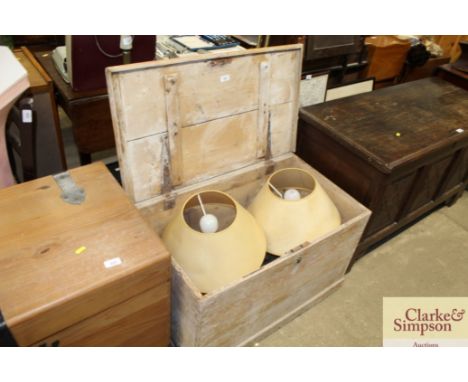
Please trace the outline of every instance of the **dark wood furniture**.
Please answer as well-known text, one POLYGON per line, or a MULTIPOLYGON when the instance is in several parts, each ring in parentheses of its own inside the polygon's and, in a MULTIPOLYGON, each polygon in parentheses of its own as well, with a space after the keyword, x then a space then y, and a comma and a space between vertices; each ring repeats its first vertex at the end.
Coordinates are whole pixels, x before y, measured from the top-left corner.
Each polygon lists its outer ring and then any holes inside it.
POLYGON ((154 60, 155 56, 156 35, 139 35, 133 36, 131 51, 124 55, 120 47, 120 42, 121 36, 117 35, 70 35, 66 37, 67 55, 67 62, 69 70, 68 74, 73 91, 78 92, 90 91, 98 89, 106 89, 105 68, 111 66, 122 65, 127 57, 130 63, 140 62, 154 60))
POLYGON ((49 49, 61 45, 65 44, 65 35, 13 35, 12 38, 15 47, 19 47, 18 48, 26 46, 31 49, 38 50, 37 48, 43 48, 40 50, 49 49))
POLYGON ((12 108, 9 114, 6 126, 6 136, 9 160, 17 182, 31 180, 37 178, 36 143, 36 138, 37 116, 33 109, 33 97, 22 97, 12 108))
POLYGON ((347 64, 348 55, 361 54, 364 47, 364 37, 357 35, 311 35, 309 36, 305 36, 305 48, 304 59, 306 62, 310 62, 310 67, 312 68, 320 64, 319 60, 323 59, 337 58, 336 64, 340 65, 347 64))
POLYGON ((461 53, 457 61, 453 62, 453 67, 458 70, 465 72, 468 72, 468 38, 467 40, 459 42, 459 46, 461 50, 461 53))
POLYGON ((236 38, 240 43, 242 47, 247 48, 251 48, 260 47, 261 41, 262 43, 261 37, 263 36, 259 35, 232 35, 232 37, 236 38))
POLYGON ((7 127, 10 137, 11 147, 15 153, 11 163, 18 182, 61 172, 67 168, 57 108, 52 80, 39 64, 29 49, 23 47, 14 51, 15 56, 27 72, 30 85, 29 89, 25 91, 11 113, 7 127), (32 123, 22 121, 22 112, 23 108, 30 108, 33 119, 32 123))
POLYGON ((81 165, 86 164, 91 162, 91 154, 115 147, 114 137, 107 93, 107 89, 102 89, 90 91, 78 92, 73 91, 70 85, 65 82, 55 68, 50 51, 33 53, 44 69, 52 79, 56 89, 56 94, 57 102, 64 110, 72 122, 73 135, 79 152, 81 165))
POLYGON ((298 136, 298 155, 370 209, 373 213, 353 259, 359 258, 372 246, 442 203, 452 204, 461 196, 468 181, 468 92, 438 78, 428 78, 378 90, 301 109, 298 136))
POLYGON ((427 62, 423 65, 418 67, 410 67, 409 65, 405 65, 404 72, 401 82, 406 82, 413 81, 433 76, 439 66, 449 63, 450 57, 448 56, 444 56, 440 57, 429 58, 427 62))
POLYGON ((451 64, 440 65, 436 70, 435 75, 449 82, 466 90, 468 90, 468 73, 457 69, 451 64))
POLYGON ((349 81, 356 80, 367 64, 367 53, 364 43, 364 36, 356 35, 270 35, 267 40, 270 46, 298 43, 304 44, 304 52, 302 70, 302 75, 315 74, 329 72, 328 86, 334 86, 349 81))

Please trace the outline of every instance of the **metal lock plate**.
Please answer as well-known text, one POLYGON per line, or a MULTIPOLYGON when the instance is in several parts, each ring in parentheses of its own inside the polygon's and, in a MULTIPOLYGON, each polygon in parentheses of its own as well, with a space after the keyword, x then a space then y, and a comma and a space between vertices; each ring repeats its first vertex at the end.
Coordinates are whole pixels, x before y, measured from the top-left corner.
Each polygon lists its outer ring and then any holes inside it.
POLYGON ((79 205, 83 203, 86 197, 85 189, 77 186, 70 174, 66 171, 55 175, 53 177, 56 182, 60 188, 62 192, 61 197, 65 202, 70 204, 79 205))

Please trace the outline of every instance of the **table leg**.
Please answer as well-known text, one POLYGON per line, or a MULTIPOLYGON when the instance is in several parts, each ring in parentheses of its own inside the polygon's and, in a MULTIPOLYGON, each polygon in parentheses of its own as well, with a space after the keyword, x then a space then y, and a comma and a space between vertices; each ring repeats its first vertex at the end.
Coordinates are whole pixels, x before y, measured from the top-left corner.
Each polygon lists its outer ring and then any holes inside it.
POLYGON ((92 161, 91 155, 90 153, 86 153, 80 152, 79 154, 80 160, 80 164, 83 165, 90 164, 92 161))

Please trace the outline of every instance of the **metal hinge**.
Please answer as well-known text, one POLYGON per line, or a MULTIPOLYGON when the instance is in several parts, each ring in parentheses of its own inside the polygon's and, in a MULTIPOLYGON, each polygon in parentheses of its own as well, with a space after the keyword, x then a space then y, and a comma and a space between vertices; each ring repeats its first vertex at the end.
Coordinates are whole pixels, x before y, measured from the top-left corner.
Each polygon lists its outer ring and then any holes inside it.
POLYGON ((174 194, 170 193, 171 194, 166 194, 165 197, 163 204, 163 208, 164 210, 173 209, 175 205, 175 201, 176 197, 174 194))
POLYGON ((73 179, 67 171, 64 172, 60 173, 53 176, 54 179, 60 188, 62 192, 61 197, 65 202, 70 204, 79 205, 83 203, 86 197, 85 189, 77 186, 73 179))

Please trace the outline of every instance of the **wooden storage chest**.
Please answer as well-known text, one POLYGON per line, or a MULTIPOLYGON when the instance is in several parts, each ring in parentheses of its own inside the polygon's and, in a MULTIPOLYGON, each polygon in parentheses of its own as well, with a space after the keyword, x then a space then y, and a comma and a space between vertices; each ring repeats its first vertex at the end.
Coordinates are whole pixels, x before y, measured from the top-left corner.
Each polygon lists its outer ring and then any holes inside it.
POLYGON ((49 176, 0 190, 0 345, 73 346, 164 346, 169 344, 170 286, 170 258, 165 248, 102 163, 97 163, 69 171, 70 179, 85 191, 85 199, 79 204, 70 204, 61 198, 61 182, 69 194, 71 182, 69 178, 57 182, 54 177, 49 176))
POLYGON ((248 205, 274 169, 299 166, 312 172, 338 207, 343 221, 341 226, 323 237, 291 249, 287 254, 263 266, 257 271, 218 290, 202 295, 173 258, 172 263, 172 311, 171 330, 173 343, 182 346, 228 346, 249 344, 316 303, 342 283, 345 271, 370 214, 368 210, 293 154, 295 147, 298 110, 298 94, 302 53, 301 44, 292 46, 261 49, 239 52, 221 53, 108 68, 107 77, 116 142, 124 187, 155 231, 160 233, 176 210, 194 193, 209 189, 227 192, 244 206, 248 205))
POLYGON ((356 259, 364 254, 372 246, 442 203, 454 203, 462 193, 468 180, 468 92, 438 78, 428 78, 301 109, 298 137, 298 155, 320 171, 370 209, 373 213, 354 257, 356 259))

